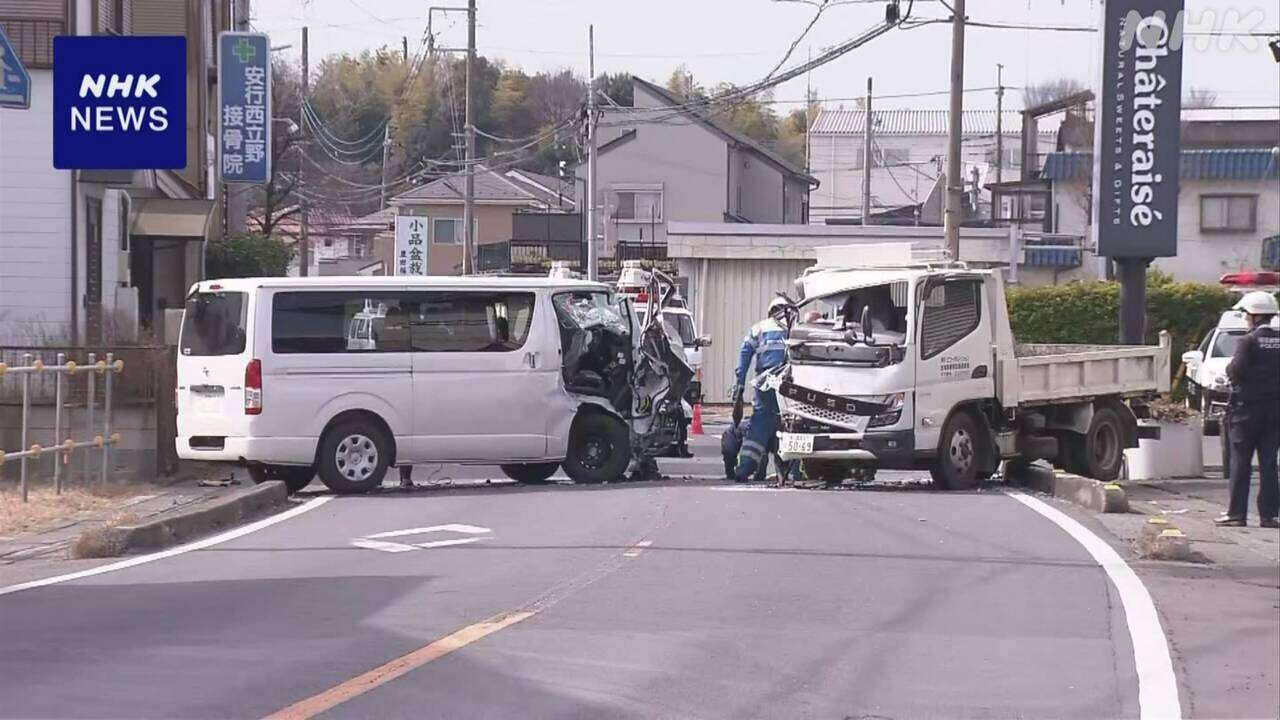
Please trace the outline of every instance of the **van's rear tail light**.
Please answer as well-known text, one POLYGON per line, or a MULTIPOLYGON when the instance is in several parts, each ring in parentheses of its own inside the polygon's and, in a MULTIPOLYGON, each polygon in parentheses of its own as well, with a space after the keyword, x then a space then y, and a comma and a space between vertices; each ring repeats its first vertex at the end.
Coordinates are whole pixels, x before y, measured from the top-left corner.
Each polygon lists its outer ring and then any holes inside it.
POLYGON ((252 359, 248 364, 245 371, 244 394, 244 410, 246 415, 256 415, 261 414, 263 406, 263 397, 261 363, 260 359, 252 359))

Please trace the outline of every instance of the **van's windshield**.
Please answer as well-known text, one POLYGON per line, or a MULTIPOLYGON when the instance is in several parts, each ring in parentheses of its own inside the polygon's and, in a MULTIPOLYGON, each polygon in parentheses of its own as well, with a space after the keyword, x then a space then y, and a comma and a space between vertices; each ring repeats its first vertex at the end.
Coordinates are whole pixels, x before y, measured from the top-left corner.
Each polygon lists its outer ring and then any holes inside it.
POLYGON ((180 337, 180 351, 184 356, 207 356, 238 355, 244 352, 246 343, 247 294, 242 292, 197 292, 189 296, 186 302, 180 337))

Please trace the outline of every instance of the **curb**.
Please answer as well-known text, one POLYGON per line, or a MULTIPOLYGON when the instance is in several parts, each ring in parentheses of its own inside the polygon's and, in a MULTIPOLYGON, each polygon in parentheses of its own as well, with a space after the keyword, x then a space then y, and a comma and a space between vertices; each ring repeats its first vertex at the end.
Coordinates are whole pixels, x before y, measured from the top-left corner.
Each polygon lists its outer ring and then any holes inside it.
POLYGON ((1178 528, 1165 519, 1158 517, 1150 517, 1144 524, 1141 532, 1135 543, 1138 554, 1145 559, 1188 561, 1193 559, 1189 538, 1178 528))
POLYGON ((271 511, 287 503, 288 492, 283 482, 269 481, 218 499, 211 503, 135 525, 121 525, 110 529, 113 542, 122 554, 135 550, 157 550, 184 543, 197 537, 226 529, 271 511))
POLYGON ((1115 483, 1108 483, 1060 471, 1032 466, 1028 468, 1021 480, 1031 489, 1069 501, 1086 508, 1103 513, 1128 513, 1129 507, 1124 488, 1115 483))

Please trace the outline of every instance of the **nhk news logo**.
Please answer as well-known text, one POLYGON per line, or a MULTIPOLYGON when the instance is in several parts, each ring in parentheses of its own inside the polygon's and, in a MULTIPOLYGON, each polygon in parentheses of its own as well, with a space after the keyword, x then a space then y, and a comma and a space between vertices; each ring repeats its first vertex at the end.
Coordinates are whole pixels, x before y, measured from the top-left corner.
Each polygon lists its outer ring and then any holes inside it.
POLYGON ((60 169, 179 169, 186 166, 186 42, 184 37, 159 37, 61 36, 54 39, 54 100, 53 104, 54 166, 60 169))

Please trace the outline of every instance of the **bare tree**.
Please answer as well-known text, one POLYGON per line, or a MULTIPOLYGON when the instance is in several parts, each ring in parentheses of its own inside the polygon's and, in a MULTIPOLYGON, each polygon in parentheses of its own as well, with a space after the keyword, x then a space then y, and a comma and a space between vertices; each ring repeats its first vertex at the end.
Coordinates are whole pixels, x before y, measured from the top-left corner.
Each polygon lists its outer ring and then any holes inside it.
POLYGON ((1063 77, 1056 79, 1030 85, 1023 89, 1024 106, 1030 108, 1057 101, 1088 89, 1081 82, 1074 78, 1063 77))

